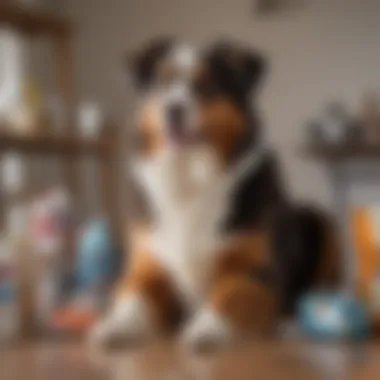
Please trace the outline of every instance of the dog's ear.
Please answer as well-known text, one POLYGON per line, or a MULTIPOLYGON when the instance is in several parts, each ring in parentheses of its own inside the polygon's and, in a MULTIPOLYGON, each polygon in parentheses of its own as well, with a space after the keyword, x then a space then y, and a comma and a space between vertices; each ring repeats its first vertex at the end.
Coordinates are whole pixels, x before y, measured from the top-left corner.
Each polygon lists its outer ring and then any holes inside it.
POLYGON ((231 42, 222 41, 212 47, 209 51, 208 56, 213 68, 226 83, 231 88, 232 88, 242 96, 246 96, 255 91, 260 84, 267 70, 267 63, 262 55, 248 48, 239 47, 239 46, 231 42))
POLYGON ((136 52, 130 53, 125 58, 127 69, 132 74, 133 82, 138 88, 146 87, 150 83, 154 76, 154 71, 159 60, 164 57, 173 45, 173 39, 169 37, 161 37, 153 40, 148 43, 141 49, 136 52))

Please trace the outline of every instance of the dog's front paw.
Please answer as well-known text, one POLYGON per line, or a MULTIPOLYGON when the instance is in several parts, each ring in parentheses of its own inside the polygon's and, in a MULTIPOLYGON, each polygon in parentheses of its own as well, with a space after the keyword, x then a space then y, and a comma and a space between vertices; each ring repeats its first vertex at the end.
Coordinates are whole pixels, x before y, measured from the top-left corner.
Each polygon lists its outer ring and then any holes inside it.
POLYGON ((154 334, 155 330, 145 303, 143 299, 136 296, 125 299, 120 299, 108 315, 94 326, 89 332, 87 341, 92 345, 104 346, 135 343, 146 339, 154 334))
POLYGON ((196 314, 195 316, 185 328, 184 332, 182 334, 182 342, 186 348, 197 351, 213 351, 225 348, 233 342, 235 335, 231 326, 224 318, 211 309, 205 309, 196 314))
POLYGON ((111 342, 112 339, 114 335, 110 324, 108 320, 103 320, 98 322, 91 328, 87 334, 87 342, 92 346, 102 346, 106 345, 111 342))

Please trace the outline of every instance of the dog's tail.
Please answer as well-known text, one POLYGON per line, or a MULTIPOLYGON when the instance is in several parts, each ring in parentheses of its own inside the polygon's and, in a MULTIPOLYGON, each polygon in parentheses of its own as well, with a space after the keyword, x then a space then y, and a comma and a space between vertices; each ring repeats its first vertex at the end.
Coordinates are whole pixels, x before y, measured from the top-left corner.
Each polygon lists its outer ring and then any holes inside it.
POLYGON ((281 288, 283 307, 284 312, 292 312, 300 296, 312 288, 328 287, 330 289, 340 284, 342 277, 341 253, 337 231, 332 218, 319 209, 306 205, 286 208, 277 219, 275 229, 275 237, 274 241, 276 245, 275 251, 278 269, 281 279, 281 288))

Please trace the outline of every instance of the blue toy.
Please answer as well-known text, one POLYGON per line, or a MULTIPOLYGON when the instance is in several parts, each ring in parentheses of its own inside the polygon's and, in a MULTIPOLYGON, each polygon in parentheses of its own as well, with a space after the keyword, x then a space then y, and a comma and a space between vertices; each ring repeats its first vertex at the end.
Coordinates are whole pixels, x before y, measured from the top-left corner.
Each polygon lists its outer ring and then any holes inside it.
POLYGON ((120 265, 121 252, 117 247, 111 235, 108 223, 103 220, 94 220, 85 227, 78 241, 76 256, 73 271, 69 276, 63 276, 64 281, 62 302, 58 304, 52 314, 50 324, 53 329, 59 331, 80 333, 86 331, 99 317, 99 310, 105 300, 107 295, 107 291, 115 278, 120 265))
POLYGON ((301 328, 306 335, 316 339, 330 339, 349 340, 353 339, 357 340, 366 338, 369 334, 370 328, 369 316, 363 304, 352 295, 343 293, 335 293, 322 292, 306 295, 300 302, 298 315, 301 328))
POLYGON ((74 273, 76 284, 82 291, 89 291, 103 288, 110 284, 117 274, 121 255, 119 250, 111 236, 110 230, 107 221, 103 220, 95 220, 88 225, 84 230, 78 244, 74 273))

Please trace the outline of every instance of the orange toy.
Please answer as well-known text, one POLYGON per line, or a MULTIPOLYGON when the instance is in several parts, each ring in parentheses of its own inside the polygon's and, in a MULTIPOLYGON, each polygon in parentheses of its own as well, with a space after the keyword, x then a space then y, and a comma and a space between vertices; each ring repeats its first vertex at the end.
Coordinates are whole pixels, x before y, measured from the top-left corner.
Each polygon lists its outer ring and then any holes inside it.
POLYGON ((57 309, 53 314, 52 319, 52 324, 53 328, 65 332, 71 332, 78 333, 87 331, 98 318, 98 314, 93 310, 87 308, 73 307, 68 306, 57 309))

